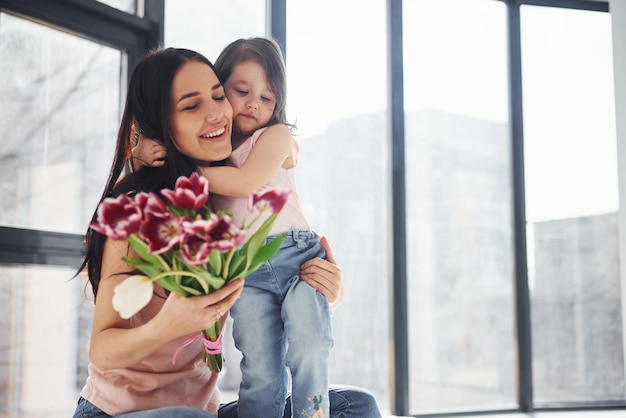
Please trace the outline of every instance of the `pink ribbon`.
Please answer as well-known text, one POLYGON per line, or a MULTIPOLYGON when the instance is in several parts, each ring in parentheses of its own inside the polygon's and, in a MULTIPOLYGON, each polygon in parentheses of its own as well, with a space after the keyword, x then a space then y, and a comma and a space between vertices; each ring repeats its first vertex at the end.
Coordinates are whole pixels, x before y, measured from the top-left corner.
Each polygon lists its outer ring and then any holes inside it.
POLYGON ((201 339, 204 345, 206 353, 211 354, 220 354, 222 351, 222 334, 220 333, 218 337, 214 342, 205 337, 203 333, 197 335, 186 340, 175 352, 172 359, 172 364, 175 364, 176 357, 181 350, 193 343, 197 340, 201 339))

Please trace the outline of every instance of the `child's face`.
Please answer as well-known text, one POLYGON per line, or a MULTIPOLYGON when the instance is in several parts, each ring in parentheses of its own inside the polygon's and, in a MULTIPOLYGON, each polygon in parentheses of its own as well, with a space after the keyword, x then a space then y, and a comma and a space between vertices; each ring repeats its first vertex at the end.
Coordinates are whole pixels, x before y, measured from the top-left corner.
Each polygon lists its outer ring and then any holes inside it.
POLYGON ((256 60, 249 60, 237 64, 225 84, 225 91, 233 110, 233 123, 235 132, 244 135, 250 135, 256 130, 267 125, 273 114, 276 104, 276 99, 267 81, 265 70, 256 60))
POLYGON ((232 150, 231 140, 232 118, 232 110, 226 97, 222 86, 211 67, 201 62, 191 61, 182 65, 176 73, 172 83, 170 95, 171 100, 170 117, 170 134, 177 149, 201 165, 215 161, 219 161, 228 157, 232 150))

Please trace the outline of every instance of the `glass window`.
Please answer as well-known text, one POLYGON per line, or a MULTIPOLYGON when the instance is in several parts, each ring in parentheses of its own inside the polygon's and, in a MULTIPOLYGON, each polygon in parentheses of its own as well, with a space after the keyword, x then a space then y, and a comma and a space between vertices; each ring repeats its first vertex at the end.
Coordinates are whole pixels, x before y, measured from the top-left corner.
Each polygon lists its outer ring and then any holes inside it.
POLYGON ((115 144, 119 117, 121 82, 125 77, 121 69, 124 58, 120 51, 67 33, 5 13, 0 13, 0 109, 0 133, 3 143, 0 153, 0 225, 69 233, 84 233, 104 186, 115 144))
POLYGON ((232 0, 225 2, 198 0, 188 0, 182 1, 165 0, 165 47, 178 47, 191 49, 203 54, 213 63, 221 51, 225 46, 236 39, 254 36, 262 36, 266 34, 266 0, 232 0))
POLYGON ((480 0, 404 1, 404 66, 405 88, 407 238, 409 329, 409 372, 410 410, 414 413, 499 409, 517 408, 514 300, 514 259, 513 254, 511 152, 508 116, 508 101, 506 7, 504 3, 480 0))
POLYGON ((343 304, 336 309, 332 320, 334 344, 330 358, 330 383, 354 384, 373 391, 382 410, 389 410, 389 291, 390 199, 389 138, 387 132, 386 9, 384 0, 307 1, 287 1, 287 40, 288 118, 297 125, 296 136, 300 149, 297 175, 298 185, 307 216, 313 229, 328 238, 343 274, 346 296, 343 304))
POLYGON ((72 278, 74 270, 66 268, 18 266, 0 268, 0 415, 13 417, 28 416, 67 417, 73 413, 80 390, 84 384, 87 375, 88 345, 93 306, 84 295, 84 278, 72 278))
POLYGON ((528 271, 531 296, 533 375, 534 400, 538 404, 619 400, 624 398, 624 367, 620 289, 620 269, 618 257, 618 194, 614 94, 610 14, 606 13, 528 6, 522 6, 521 11, 523 82, 528 271))
POLYGON ((124 12, 132 14, 139 14, 137 8, 142 5, 144 0, 96 0, 99 2, 107 5, 117 9, 124 12))

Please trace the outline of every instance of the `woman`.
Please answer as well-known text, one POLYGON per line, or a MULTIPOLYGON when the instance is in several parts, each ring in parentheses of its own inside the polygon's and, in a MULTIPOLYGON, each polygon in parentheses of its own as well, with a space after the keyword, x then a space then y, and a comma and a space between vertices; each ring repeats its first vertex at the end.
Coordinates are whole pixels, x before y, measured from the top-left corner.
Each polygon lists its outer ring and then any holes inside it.
MULTIPOLYGON (((122 319, 112 305, 113 289, 134 271, 122 258, 136 256, 125 241, 107 240, 99 233, 89 229, 87 236, 88 250, 81 270, 86 269, 94 292, 96 306, 90 346, 89 376, 74 414, 75 418, 122 416, 127 418, 160 417, 217 417, 236 418, 236 403, 219 408, 219 393, 216 388, 217 375, 209 371, 202 359, 204 348, 199 340, 180 352, 174 365, 171 360, 176 349, 190 337, 211 326, 222 313, 228 311, 242 291, 242 280, 237 280, 210 295, 185 298, 174 293, 168 294, 158 286, 148 306, 130 319, 122 319)), ((102 198, 172 188, 178 176, 189 176, 200 167, 225 159, 231 151, 232 110, 210 62, 201 55, 189 50, 169 48, 146 54, 138 63, 131 76, 113 164, 102 198), (163 167, 146 167, 120 179, 124 165, 130 156, 133 123, 149 137, 157 139, 165 147, 168 157, 163 167)), ((380 417, 375 401, 369 393, 353 388, 340 388, 331 390, 331 416, 380 417)), ((330 268, 320 260, 314 260, 309 275, 317 277, 314 281, 336 296, 335 303, 341 299, 342 290, 339 270, 330 268)))

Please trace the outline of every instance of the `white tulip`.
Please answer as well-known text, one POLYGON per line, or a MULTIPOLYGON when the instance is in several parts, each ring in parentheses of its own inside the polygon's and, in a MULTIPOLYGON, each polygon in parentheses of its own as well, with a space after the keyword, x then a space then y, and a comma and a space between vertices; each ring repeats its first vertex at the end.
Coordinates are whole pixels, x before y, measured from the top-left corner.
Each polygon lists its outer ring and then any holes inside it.
POLYGON ((152 280, 146 276, 140 275, 134 275, 129 277, 115 287, 112 302, 114 309, 119 313, 121 318, 128 319, 137 313, 147 305, 151 299, 153 294, 153 287, 152 280))

